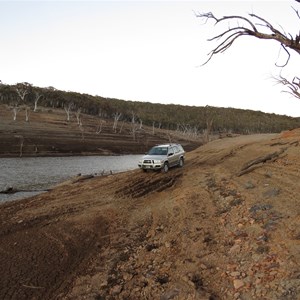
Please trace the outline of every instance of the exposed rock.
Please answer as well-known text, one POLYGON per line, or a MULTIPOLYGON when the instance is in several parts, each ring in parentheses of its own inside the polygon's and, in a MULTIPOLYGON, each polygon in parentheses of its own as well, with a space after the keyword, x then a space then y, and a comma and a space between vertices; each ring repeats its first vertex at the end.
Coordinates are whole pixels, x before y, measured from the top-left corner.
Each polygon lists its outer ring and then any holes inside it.
POLYGON ((250 181, 249 181, 245 183, 245 189, 251 189, 255 188, 255 185, 250 181))
POLYGON ((18 192, 18 190, 14 189, 14 188, 10 186, 4 189, 5 190, 0 191, 1 194, 10 194, 18 192))
POLYGON ((169 290, 162 295, 161 294, 160 300, 168 300, 173 299, 177 296, 179 295, 180 290, 176 288, 169 290))
POLYGON ((234 279, 233 282, 234 288, 237 290, 244 286, 244 282, 242 280, 238 279, 234 279))
POLYGON ((267 198, 278 196, 280 192, 280 188, 271 188, 269 189, 263 193, 263 196, 267 198))

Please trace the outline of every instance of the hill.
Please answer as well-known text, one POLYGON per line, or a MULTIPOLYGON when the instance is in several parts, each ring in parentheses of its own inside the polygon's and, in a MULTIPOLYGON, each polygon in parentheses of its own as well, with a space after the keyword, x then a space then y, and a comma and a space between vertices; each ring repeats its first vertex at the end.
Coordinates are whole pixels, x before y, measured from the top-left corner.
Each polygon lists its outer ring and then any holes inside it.
MULTIPOLYGON (((30 116, 27 115, 27 121, 32 120, 33 115, 32 110, 36 113, 40 110, 45 111, 46 110, 54 112, 58 109, 63 111, 66 121, 66 112, 75 119, 75 124, 80 122, 80 120, 83 115, 92 117, 97 119, 97 129, 101 121, 111 121, 117 120, 120 126, 122 123, 131 124, 131 127, 147 126, 154 129, 160 129, 178 132, 186 136, 198 137, 208 133, 219 134, 231 134, 278 133, 284 130, 292 129, 300 127, 300 118, 294 118, 280 115, 263 113, 259 111, 236 109, 227 107, 197 106, 176 105, 172 104, 167 105, 156 103, 132 101, 94 96, 72 92, 61 91, 52 87, 44 88, 36 87, 26 83, 20 83, 16 85, 10 85, 0 84, 0 103, 12 111, 8 115, 12 119, 14 113, 17 120, 25 120, 26 117, 18 115, 22 112, 24 114, 31 112, 30 116)), ((85 129, 90 126, 84 120, 81 120, 81 129, 85 129)), ((224 105, 226 105, 226 99, 224 99, 224 105)), ((242 94, 241 101, 243 101, 242 94)))
POLYGON ((95 116, 81 113, 80 117, 80 121, 82 125, 78 124, 76 117, 72 114, 69 121, 66 120, 66 114, 64 110, 60 109, 53 109, 41 108, 35 113, 31 112, 29 121, 25 122, 25 110, 18 112, 17 120, 13 121, 10 109, 5 105, 0 105, 0 157, 37 156, 59 156, 82 155, 107 155, 136 154, 145 153, 151 147, 156 144, 171 142, 181 143, 187 151, 194 149, 202 144, 202 139, 193 137, 176 132, 163 129, 149 127, 144 125, 140 129, 140 125, 119 121, 114 129, 114 120, 109 118, 107 119, 100 119, 95 116))
POLYGON ((186 150, 191 150, 215 137, 239 134, 268 133, 278 133, 284 130, 300 128, 300 118, 295 118, 256 111, 206 106, 202 107, 194 107, 178 105, 168 105, 128 101, 57 90, 52 87, 45 88, 35 87, 27 83, 20 83, 16 85, 0 84, 0 156, 33 156, 126 154, 143 153, 155 144, 170 142, 177 142, 182 143, 186 150))
POLYGON ((300 254, 299 207, 300 129, 280 133, 241 136, 216 140, 187 154, 186 163, 183 168, 170 170, 167 174, 157 173, 144 173, 139 170, 104 177, 76 178, 57 187, 51 191, 31 198, 1 205, 0 210, 1 227, 0 232, 2 275, 0 279, 0 298, 5 299, 274 299, 300 299, 300 254))

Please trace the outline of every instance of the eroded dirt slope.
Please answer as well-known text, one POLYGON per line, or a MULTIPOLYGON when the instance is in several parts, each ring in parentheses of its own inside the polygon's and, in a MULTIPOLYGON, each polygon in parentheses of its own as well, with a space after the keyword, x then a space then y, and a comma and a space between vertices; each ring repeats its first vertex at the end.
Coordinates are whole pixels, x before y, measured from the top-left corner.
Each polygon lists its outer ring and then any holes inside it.
POLYGON ((152 145, 168 142, 170 141, 180 143, 188 150, 194 149, 201 145, 201 141, 184 136, 172 131, 155 128, 154 133, 152 127, 145 126, 135 128, 135 134, 132 133, 132 124, 128 122, 120 121, 114 131, 113 128, 113 119, 108 119, 100 118, 96 116, 81 114, 79 125, 74 111, 72 113, 69 121, 66 120, 66 113, 61 109, 40 108, 37 112, 31 112, 28 122, 25 121, 25 113, 22 109, 17 115, 17 119, 13 122, 12 115, 12 111, 6 106, 0 104, 0 157, 11 157, 28 156, 32 157, 43 156, 60 156, 93 155, 138 154, 147 152, 152 145))
POLYGON ((300 254, 299 205, 300 129, 276 135, 243 136, 214 141, 188 154, 184 168, 172 170, 166 174, 158 173, 143 173, 138 170, 110 176, 69 182, 47 193, 21 201, 0 205, 0 267, 0 299, 234 299, 300 299, 300 254))

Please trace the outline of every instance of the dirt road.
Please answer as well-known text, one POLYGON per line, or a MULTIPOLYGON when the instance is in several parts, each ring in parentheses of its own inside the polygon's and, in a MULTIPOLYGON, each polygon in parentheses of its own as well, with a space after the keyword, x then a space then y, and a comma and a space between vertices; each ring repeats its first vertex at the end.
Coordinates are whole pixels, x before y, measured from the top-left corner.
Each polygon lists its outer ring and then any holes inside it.
POLYGON ((68 182, 47 193, 24 200, 0 205, 0 264, 1 268, 0 285, 0 299, 217 299, 300 299, 300 232, 299 228, 300 210, 300 172, 300 129, 277 135, 243 136, 214 141, 189 153, 184 167, 170 170, 167 174, 157 173, 143 173, 138 170, 115 175, 68 182))

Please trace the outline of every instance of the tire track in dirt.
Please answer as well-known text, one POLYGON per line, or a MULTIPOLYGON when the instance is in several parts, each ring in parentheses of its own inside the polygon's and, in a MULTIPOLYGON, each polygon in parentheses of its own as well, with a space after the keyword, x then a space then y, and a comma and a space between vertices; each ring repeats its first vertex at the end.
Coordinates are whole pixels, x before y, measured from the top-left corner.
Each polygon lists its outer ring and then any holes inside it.
MULTIPOLYGON (((84 272, 84 265, 88 262, 89 258, 95 251, 97 239, 98 235, 105 235, 106 229, 105 219, 100 218, 94 221, 93 226, 85 229, 79 228, 71 222, 53 224, 49 225, 42 223, 34 222, 34 226, 29 222, 16 230, 12 230, 7 234, 0 236, 0 264, 2 268, 2 275, 0 278, 0 299, 53 299, 66 292, 75 275, 84 272), (93 230, 97 227, 97 231, 93 230)), ((102 245, 97 246, 105 245, 106 241, 102 238, 102 245)))
POLYGON ((136 198, 142 197, 154 192, 161 192, 175 185, 178 180, 183 176, 182 172, 171 172, 171 170, 168 174, 164 174, 156 173, 150 175, 145 174, 139 178, 130 179, 122 188, 116 191, 116 196, 120 196, 136 198))

